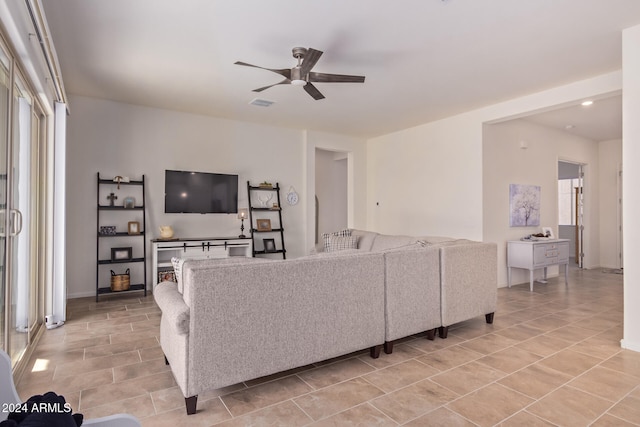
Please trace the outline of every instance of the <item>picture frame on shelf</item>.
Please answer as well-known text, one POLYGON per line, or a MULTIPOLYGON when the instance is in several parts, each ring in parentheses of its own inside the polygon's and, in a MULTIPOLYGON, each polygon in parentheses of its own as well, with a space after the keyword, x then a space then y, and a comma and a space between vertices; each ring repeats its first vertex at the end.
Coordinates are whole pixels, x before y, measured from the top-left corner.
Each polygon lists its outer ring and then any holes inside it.
POLYGON ((546 235, 544 236, 550 239, 555 239, 555 237, 553 231, 551 227, 542 227, 542 234, 546 235))
POLYGON ((267 238, 269 239, 263 239, 264 251, 268 253, 271 253, 276 252, 275 239, 271 238, 267 238))
POLYGON ((127 261, 132 259, 132 247, 121 247, 117 248, 111 248, 111 261, 127 261))
POLYGON ((271 221, 270 219, 257 219, 256 222, 256 227, 257 231, 270 231, 272 230, 271 221))
POLYGON ((131 235, 137 235, 141 233, 140 228, 140 223, 137 221, 129 221, 128 224, 128 234, 131 235))
POLYGON ((167 281, 176 282, 175 271, 173 270, 166 270, 164 271, 158 271, 158 283, 160 283, 164 281, 167 281))

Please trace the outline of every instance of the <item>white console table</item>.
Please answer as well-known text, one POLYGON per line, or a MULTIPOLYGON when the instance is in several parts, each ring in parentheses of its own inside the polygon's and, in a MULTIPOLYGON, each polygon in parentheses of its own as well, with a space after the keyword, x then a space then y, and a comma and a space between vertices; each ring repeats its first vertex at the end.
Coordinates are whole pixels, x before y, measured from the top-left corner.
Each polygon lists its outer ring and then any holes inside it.
POLYGON ((511 268, 519 268, 529 270, 530 276, 530 291, 533 291, 533 284, 534 280, 533 275, 535 269, 544 268, 544 274, 543 281, 547 279, 547 267, 554 265, 564 265, 565 284, 568 284, 569 243, 568 239, 547 239, 535 241, 507 241, 507 250, 508 286, 511 287, 511 268))
POLYGON ((159 282, 159 275, 163 272, 169 272, 173 271, 173 267, 171 263, 171 257, 190 259, 225 258, 230 257, 252 257, 252 241, 250 237, 244 238, 212 237, 214 238, 192 238, 172 239, 168 240, 164 239, 154 239, 151 241, 152 245, 152 272, 153 290, 159 282))

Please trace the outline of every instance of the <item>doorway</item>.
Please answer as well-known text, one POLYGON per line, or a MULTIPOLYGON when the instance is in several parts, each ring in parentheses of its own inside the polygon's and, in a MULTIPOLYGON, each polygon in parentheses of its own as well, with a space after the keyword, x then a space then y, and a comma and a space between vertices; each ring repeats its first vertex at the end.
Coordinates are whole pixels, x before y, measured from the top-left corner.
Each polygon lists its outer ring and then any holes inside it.
POLYGON ((582 269, 584 266, 584 175, 583 164, 564 161, 558 161, 558 228, 559 238, 570 240, 570 259, 582 269))
POLYGON ((348 152, 336 151, 321 149, 316 149, 315 156, 315 185, 316 207, 315 222, 316 226, 315 235, 315 242, 320 242, 319 238, 322 234, 347 228, 348 222, 348 152))

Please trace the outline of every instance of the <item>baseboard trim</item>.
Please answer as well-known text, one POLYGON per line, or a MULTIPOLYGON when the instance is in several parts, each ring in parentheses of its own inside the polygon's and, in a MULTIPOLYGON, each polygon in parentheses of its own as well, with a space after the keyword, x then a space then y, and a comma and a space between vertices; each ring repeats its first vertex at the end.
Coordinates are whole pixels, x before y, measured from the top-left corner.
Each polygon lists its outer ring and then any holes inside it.
POLYGON ((622 348, 637 352, 640 352, 640 342, 633 342, 628 340, 622 339, 620 342, 622 348))
POLYGON ((67 300, 72 299, 88 297, 92 296, 95 297, 96 295, 95 289, 94 291, 84 292, 75 293, 71 294, 67 294, 67 300))
MULTIPOLYGON (((89 291, 87 292, 82 292, 70 294, 67 294, 67 300, 81 298, 90 297, 94 297, 94 299, 96 295, 95 291, 89 291)), ((147 292, 147 296, 152 295, 151 289, 150 291, 148 288, 147 292)), ((101 296, 108 295, 114 295, 112 294, 104 294, 101 296)), ((139 292, 142 293, 142 290, 139 292)))

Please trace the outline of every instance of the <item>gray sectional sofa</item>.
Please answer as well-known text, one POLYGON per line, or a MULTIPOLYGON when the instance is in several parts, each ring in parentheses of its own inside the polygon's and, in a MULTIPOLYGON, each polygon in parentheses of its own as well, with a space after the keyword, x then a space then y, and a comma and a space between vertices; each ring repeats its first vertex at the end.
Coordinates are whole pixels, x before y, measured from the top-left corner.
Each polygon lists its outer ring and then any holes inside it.
POLYGON ((349 230, 352 248, 335 252, 318 253, 296 259, 278 260, 239 258, 220 260, 187 260, 183 263, 178 285, 172 282, 162 282, 155 287, 154 296, 162 312, 160 331, 161 346, 185 399, 188 414, 196 413, 197 395, 207 390, 219 388, 368 348, 372 357, 378 357, 383 346, 386 353, 392 353, 394 340, 427 331, 427 338, 434 339, 436 329, 445 339, 449 325, 484 314, 489 324, 493 319, 497 296, 496 260, 497 246, 493 244, 450 239, 384 235, 360 230, 349 230))

